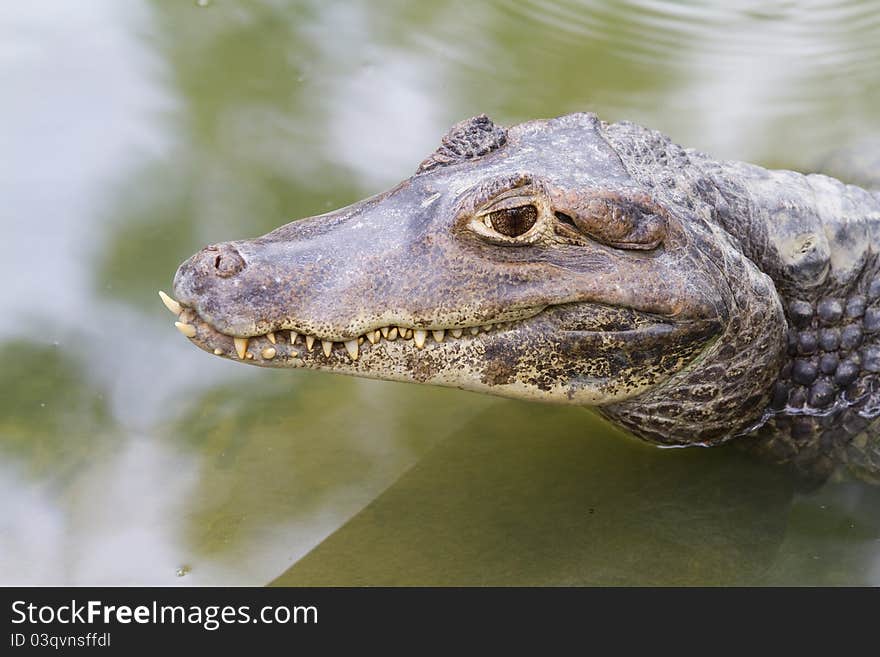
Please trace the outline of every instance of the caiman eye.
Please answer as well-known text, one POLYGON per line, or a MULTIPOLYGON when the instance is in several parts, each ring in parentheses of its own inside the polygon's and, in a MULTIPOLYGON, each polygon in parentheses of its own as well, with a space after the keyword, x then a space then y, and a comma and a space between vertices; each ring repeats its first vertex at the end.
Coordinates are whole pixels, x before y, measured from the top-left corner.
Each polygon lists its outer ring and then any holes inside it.
POLYGON ((598 241, 617 248, 641 250, 653 249, 663 241, 666 233, 666 221, 661 210, 652 203, 650 199, 609 197, 593 197, 582 209, 574 215, 574 222, 580 230, 598 241))
POLYGON ((515 207, 496 210, 486 214, 484 220, 487 225, 499 233, 508 237, 517 237, 529 231, 536 223, 538 216, 537 208, 533 205, 524 205, 515 207))

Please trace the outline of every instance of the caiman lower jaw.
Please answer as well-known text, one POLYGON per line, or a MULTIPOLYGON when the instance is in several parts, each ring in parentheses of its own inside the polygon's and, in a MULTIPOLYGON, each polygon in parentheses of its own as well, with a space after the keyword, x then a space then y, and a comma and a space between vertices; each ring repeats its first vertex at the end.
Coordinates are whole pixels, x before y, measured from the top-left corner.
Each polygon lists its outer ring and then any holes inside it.
POLYGON ((488 323, 478 326, 431 329, 417 329, 409 327, 390 325, 372 330, 349 340, 332 340, 287 329, 281 329, 257 336, 243 337, 232 336, 218 331, 205 321, 192 309, 182 305, 161 290, 159 296, 168 309, 179 318, 175 325, 182 334, 191 339, 201 348, 219 356, 234 357, 247 361, 271 361, 283 353, 294 360, 303 348, 310 353, 319 345, 326 358, 337 352, 345 354, 353 361, 358 360, 362 345, 368 342, 374 346, 382 341, 411 340, 416 349, 423 349, 429 341, 441 343, 448 339, 462 339, 497 330, 504 330, 519 322, 537 315, 544 308, 523 311, 517 319, 488 323))
POLYGON ((719 330, 718 320, 670 318, 630 309, 583 302, 547 306, 521 319, 492 323, 477 327, 428 330, 396 326, 374 329, 360 337, 340 342, 281 329, 260 336, 236 337, 221 333, 193 310, 165 296, 162 300, 177 317, 176 327, 199 348, 225 358, 263 367, 316 369, 363 377, 455 387, 509 397, 577 405, 604 405, 632 398, 686 367, 713 341, 719 330))

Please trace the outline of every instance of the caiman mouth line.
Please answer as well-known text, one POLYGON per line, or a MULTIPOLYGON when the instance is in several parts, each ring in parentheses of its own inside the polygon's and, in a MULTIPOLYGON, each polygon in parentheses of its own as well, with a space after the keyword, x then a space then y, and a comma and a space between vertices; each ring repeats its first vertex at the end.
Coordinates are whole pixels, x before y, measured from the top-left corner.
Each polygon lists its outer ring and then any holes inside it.
MULTIPOLYGON (((183 305, 164 292, 158 291, 163 304, 178 318, 174 326, 186 337, 205 344, 229 341, 228 347, 217 346, 213 348, 213 355, 235 357, 241 360, 255 361, 258 357, 265 361, 271 361, 283 351, 287 357, 295 359, 301 354, 294 347, 299 345, 311 354, 319 342, 325 357, 330 358, 334 352, 344 353, 353 361, 358 361, 363 344, 377 345, 382 341, 410 341, 419 350, 424 349, 430 338, 437 343, 443 343, 449 339, 467 339, 490 332, 506 330, 533 319, 547 309, 558 306, 546 306, 525 311, 516 319, 488 323, 477 326, 431 329, 419 329, 398 325, 391 325, 369 330, 353 339, 341 341, 326 339, 318 335, 304 334, 288 329, 280 329, 256 336, 240 337, 223 333, 212 326, 193 309, 183 305), (256 344, 259 348, 255 350, 249 349, 256 344)), ((619 321, 609 323, 597 320, 585 325, 561 329, 589 333, 616 334, 639 330, 651 326, 669 326, 669 323, 629 309, 614 309, 626 314, 625 326, 619 321)))
MULTIPOLYGON (((538 315, 544 307, 525 312, 515 320, 492 322, 477 326, 433 329, 418 329, 397 325, 391 325, 370 330, 350 340, 336 341, 309 334, 302 334, 292 330, 281 329, 250 337, 237 337, 220 332, 203 319, 192 309, 182 305, 163 291, 159 291, 159 296, 166 307, 179 318, 175 326, 185 336, 192 339, 197 337, 198 331, 195 322, 216 335, 231 339, 234 349, 228 353, 218 346, 213 351, 215 355, 232 355, 233 351, 240 360, 254 360, 254 353, 248 350, 251 342, 265 338, 270 344, 258 351, 263 360, 273 360, 278 354, 278 343, 294 345, 301 344, 311 353, 316 343, 320 343, 323 352, 328 359, 333 351, 341 348, 354 361, 358 360, 361 346, 368 341, 372 346, 382 341, 411 340, 416 348, 423 349, 429 337, 440 344, 449 336, 454 339, 473 336, 495 330, 504 330, 522 321, 538 315)), ((296 351, 290 356, 297 356, 296 351)))

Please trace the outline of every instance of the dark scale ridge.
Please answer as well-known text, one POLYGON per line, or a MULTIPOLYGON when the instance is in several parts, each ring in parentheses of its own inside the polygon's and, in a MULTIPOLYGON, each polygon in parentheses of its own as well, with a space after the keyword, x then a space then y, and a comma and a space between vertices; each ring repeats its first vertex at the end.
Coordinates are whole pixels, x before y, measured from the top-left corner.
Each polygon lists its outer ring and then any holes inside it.
MULTIPOLYGON (((799 463, 812 474, 826 474, 842 461, 857 469, 876 470, 871 454, 865 450, 870 423, 880 415, 880 275, 872 261, 849 289, 824 296, 815 301, 796 299, 789 302, 786 309, 789 321, 788 360, 782 368, 772 396, 769 420, 760 433, 770 435, 769 446, 779 460, 799 463)), ((880 460, 880 454, 872 454, 874 459, 880 460)))
POLYGON ((421 173, 443 166, 479 157, 499 148, 505 144, 507 140, 506 130, 494 124, 489 117, 484 114, 466 120, 454 125, 442 139, 441 146, 432 154, 420 164, 416 174, 421 173))

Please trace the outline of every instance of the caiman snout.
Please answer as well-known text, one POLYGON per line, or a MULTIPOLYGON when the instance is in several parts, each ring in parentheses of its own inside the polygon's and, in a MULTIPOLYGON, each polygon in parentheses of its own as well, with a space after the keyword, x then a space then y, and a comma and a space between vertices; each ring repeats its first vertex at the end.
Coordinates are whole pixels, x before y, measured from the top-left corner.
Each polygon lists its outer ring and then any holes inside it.
POLYGON ((228 278, 242 271, 246 264, 240 253, 232 244, 226 243, 207 246, 192 258, 193 265, 202 271, 204 275, 228 278))
MULTIPOLYGON (((225 242, 207 246, 181 264, 174 278, 174 294, 184 305, 196 308, 207 318, 227 315, 230 310, 224 306, 230 301, 241 286, 241 278, 244 272, 249 271, 245 258, 233 242, 225 242)), ((243 320, 246 327, 249 323, 249 318, 236 318, 237 323, 243 320)), ((227 330, 231 329, 236 325, 231 322, 224 325, 227 330)))
POLYGON ((176 294, 188 297, 194 293, 203 293, 210 289, 222 284, 228 284, 233 281, 226 282, 222 279, 232 279, 246 268, 245 260, 237 248, 231 243, 220 243, 205 247, 180 265, 175 276, 174 287, 176 294))

